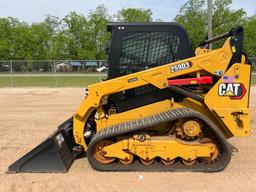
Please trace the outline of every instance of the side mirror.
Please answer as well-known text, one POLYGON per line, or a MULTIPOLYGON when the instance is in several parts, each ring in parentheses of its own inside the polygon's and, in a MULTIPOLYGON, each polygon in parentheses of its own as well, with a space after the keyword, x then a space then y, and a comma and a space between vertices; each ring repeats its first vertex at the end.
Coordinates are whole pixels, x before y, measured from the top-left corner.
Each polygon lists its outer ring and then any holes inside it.
POLYGON ((108 69, 108 68, 104 66, 96 69, 98 73, 99 72, 100 73, 101 72, 108 69))

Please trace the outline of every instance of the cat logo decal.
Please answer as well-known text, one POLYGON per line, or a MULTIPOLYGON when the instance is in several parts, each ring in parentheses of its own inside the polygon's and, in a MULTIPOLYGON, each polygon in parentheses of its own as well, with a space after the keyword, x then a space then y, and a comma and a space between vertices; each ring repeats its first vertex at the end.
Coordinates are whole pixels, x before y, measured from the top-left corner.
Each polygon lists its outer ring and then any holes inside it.
POLYGON ((243 83, 220 83, 219 85, 218 92, 219 96, 227 96, 231 98, 229 99, 234 99, 238 100, 242 99, 245 94, 246 94, 246 90, 243 83))

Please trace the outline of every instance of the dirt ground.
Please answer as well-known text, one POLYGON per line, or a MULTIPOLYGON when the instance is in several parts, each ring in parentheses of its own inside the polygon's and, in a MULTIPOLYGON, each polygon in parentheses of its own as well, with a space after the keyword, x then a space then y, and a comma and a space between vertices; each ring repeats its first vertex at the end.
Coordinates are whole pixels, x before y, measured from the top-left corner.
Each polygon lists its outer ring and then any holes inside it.
MULTIPOLYGON (((53 131, 54 131, 59 124, 71 116, 80 103, 83 97, 84 90, 80 88, 8 88, 0 90, 0 192, 13 191, 31 191, 35 192, 40 191, 80 191, 132 191, 136 192, 149 191, 230 191, 234 192, 239 191, 255 191, 256 185, 256 134, 249 137, 231 139, 230 143, 239 149, 239 152, 233 154, 232 160, 229 165, 223 172, 217 173, 146 173, 142 172, 116 173, 107 173, 94 171, 89 165, 85 158, 76 160, 68 173, 48 174, 33 174, 29 173, 15 174, 6 174, 7 169, 10 164, 37 145, 53 131)), ((251 94, 250 104, 252 111, 252 120, 251 124, 254 130, 256 129, 256 87, 252 87, 251 94)))

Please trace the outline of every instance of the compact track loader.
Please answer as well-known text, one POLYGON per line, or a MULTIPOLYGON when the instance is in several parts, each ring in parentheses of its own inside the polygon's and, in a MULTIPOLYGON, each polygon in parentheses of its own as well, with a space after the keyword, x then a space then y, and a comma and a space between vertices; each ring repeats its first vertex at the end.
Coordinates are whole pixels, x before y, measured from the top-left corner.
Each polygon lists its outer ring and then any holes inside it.
POLYGON ((10 172, 64 172, 68 170, 75 158, 85 154, 90 164, 94 169, 102 171, 188 171, 215 172, 223 170, 229 163, 232 151, 227 139, 236 136, 246 136, 251 134, 249 105, 250 77, 250 66, 246 55, 243 51, 243 27, 232 28, 229 32, 201 42, 200 46, 193 52, 188 35, 181 25, 174 23, 109 23, 108 28, 112 35, 108 50, 108 78, 104 81, 88 86, 85 97, 81 104, 73 116, 65 122, 51 135, 37 147, 8 167, 10 172), (219 48, 212 50, 208 48, 208 44, 223 40, 223 45, 219 48))

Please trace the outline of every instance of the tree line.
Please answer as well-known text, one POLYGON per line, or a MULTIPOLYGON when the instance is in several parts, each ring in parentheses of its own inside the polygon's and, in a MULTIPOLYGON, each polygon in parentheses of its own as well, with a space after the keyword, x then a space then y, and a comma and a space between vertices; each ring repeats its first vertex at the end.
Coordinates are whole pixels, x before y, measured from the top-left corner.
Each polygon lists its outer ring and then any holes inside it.
MULTIPOLYGON (((124 22, 145 22, 162 21, 159 19, 153 19, 153 13, 150 9, 128 8, 123 8, 113 15, 109 15, 104 5, 99 5, 95 10, 91 10, 87 16, 74 12, 70 13, 61 19, 57 17, 48 15, 42 22, 29 24, 12 17, 0 18, 0 60, 36 60, 69 59, 79 60, 94 59, 106 59, 105 49, 110 38, 110 34, 106 30, 106 24, 113 21, 124 22)), ((232 0, 215 0, 213 7, 213 35, 221 34, 229 30, 234 26, 241 25, 245 27, 245 41, 244 43, 245 49, 250 57, 256 57, 256 14, 248 18, 244 9, 231 10, 230 7, 232 0)), ((206 0, 188 0, 180 9, 178 15, 172 20, 170 17, 170 21, 174 21, 183 25, 187 30, 191 39, 193 48, 196 48, 205 37, 207 30, 206 26, 207 16, 206 0)))

